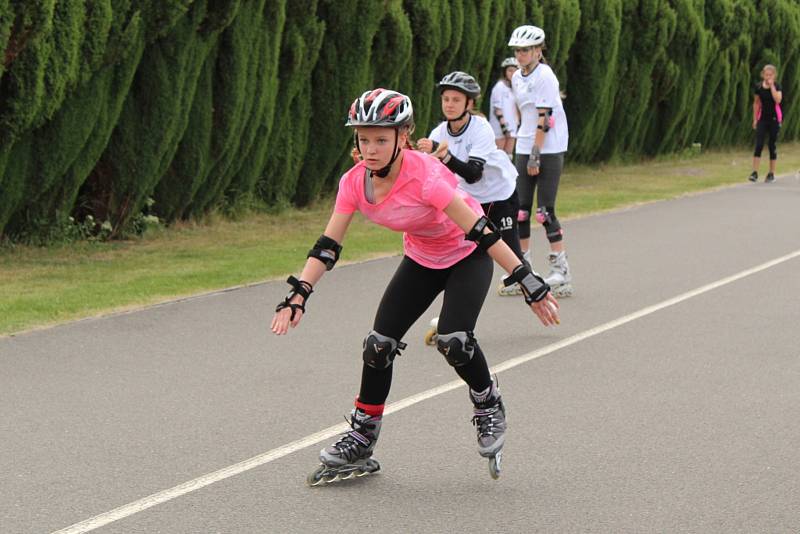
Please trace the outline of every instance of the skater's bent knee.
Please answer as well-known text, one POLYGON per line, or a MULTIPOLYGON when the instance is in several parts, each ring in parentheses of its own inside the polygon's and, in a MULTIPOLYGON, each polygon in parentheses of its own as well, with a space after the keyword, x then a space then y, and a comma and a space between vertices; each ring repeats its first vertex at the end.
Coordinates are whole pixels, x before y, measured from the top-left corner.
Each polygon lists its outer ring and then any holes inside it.
POLYGON ((400 350, 406 349, 406 344, 393 338, 381 334, 373 330, 368 334, 363 343, 363 359, 365 364, 370 367, 377 369, 386 369, 391 365, 395 357, 400 354, 400 350))
POLYGON ((476 343, 473 332, 461 331, 446 334, 438 333, 437 348, 439 352, 443 354, 448 364, 454 367, 459 367, 468 364, 474 354, 476 343))

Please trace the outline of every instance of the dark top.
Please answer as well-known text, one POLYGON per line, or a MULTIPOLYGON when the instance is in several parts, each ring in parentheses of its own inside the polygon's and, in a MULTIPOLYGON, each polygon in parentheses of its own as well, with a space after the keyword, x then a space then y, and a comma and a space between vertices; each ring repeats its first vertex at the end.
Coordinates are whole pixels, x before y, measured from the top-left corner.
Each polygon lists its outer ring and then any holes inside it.
MULTIPOLYGON (((775 103, 770 88, 764 88, 760 81, 756 86, 754 94, 758 95, 760 99, 762 107, 760 121, 764 121, 777 122, 777 116, 775 108, 775 103)), ((781 91, 781 87, 779 83, 775 82, 774 85, 777 91, 781 91)))

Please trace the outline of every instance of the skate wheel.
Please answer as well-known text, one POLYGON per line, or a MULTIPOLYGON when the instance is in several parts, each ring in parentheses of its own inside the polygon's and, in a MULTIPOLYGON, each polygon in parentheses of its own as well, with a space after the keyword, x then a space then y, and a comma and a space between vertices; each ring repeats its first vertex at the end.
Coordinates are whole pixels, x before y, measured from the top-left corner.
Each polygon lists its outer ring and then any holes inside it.
POLYGON ((566 284, 552 288, 552 292, 555 297, 559 298, 572 297, 574 293, 573 285, 569 284, 566 284))
POLYGON ((514 284, 513 286, 506 287, 502 282, 498 287, 497 292, 499 296, 518 296, 523 294, 518 284, 514 284))
POLYGON ((501 471, 501 464, 502 452, 498 452, 495 456, 489 459, 489 468, 490 476, 495 480, 499 479, 501 471))
POLYGON ((361 477, 380 471, 380 466, 379 462, 373 459, 368 459, 362 467, 360 471, 354 474, 356 475, 354 476, 361 477))
POLYGON ((322 485, 326 483, 325 477, 323 476, 327 468, 325 465, 320 465, 316 470, 309 474, 306 480, 307 484, 312 487, 322 485))
POLYGON ((425 335, 424 340, 425 344, 429 346, 433 346, 436 345, 437 339, 437 335, 436 330, 432 329, 429 329, 425 335))

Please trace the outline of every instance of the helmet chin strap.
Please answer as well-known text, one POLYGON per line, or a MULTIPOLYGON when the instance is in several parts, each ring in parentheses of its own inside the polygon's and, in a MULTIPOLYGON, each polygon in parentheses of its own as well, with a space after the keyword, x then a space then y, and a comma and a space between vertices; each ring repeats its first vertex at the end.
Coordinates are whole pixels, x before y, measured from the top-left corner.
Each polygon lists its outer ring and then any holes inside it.
POLYGON ((386 166, 372 173, 380 178, 385 178, 389 173, 393 164, 399 155, 400 151, 398 150, 399 134, 399 130, 395 129, 396 134, 395 143, 393 154, 392 158, 386 166))

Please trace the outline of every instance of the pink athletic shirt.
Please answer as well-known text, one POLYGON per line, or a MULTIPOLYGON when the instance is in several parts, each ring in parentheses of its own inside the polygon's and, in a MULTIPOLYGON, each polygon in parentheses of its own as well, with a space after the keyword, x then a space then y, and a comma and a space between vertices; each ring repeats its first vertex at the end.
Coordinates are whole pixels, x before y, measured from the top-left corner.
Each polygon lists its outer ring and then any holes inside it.
POLYGON ((456 194, 460 195, 478 216, 484 213, 479 203, 467 194, 457 189, 458 180, 455 175, 436 158, 418 151, 404 150, 404 157, 399 175, 387 197, 377 204, 371 204, 366 200, 364 178, 366 169, 364 162, 360 162, 343 175, 340 181, 335 207, 335 212, 349 214, 358 211, 373 222, 393 230, 404 232, 404 251, 407 256, 423 266, 435 269, 447 268, 469 255, 476 247, 475 243, 465 239, 465 233, 443 211, 456 194))

